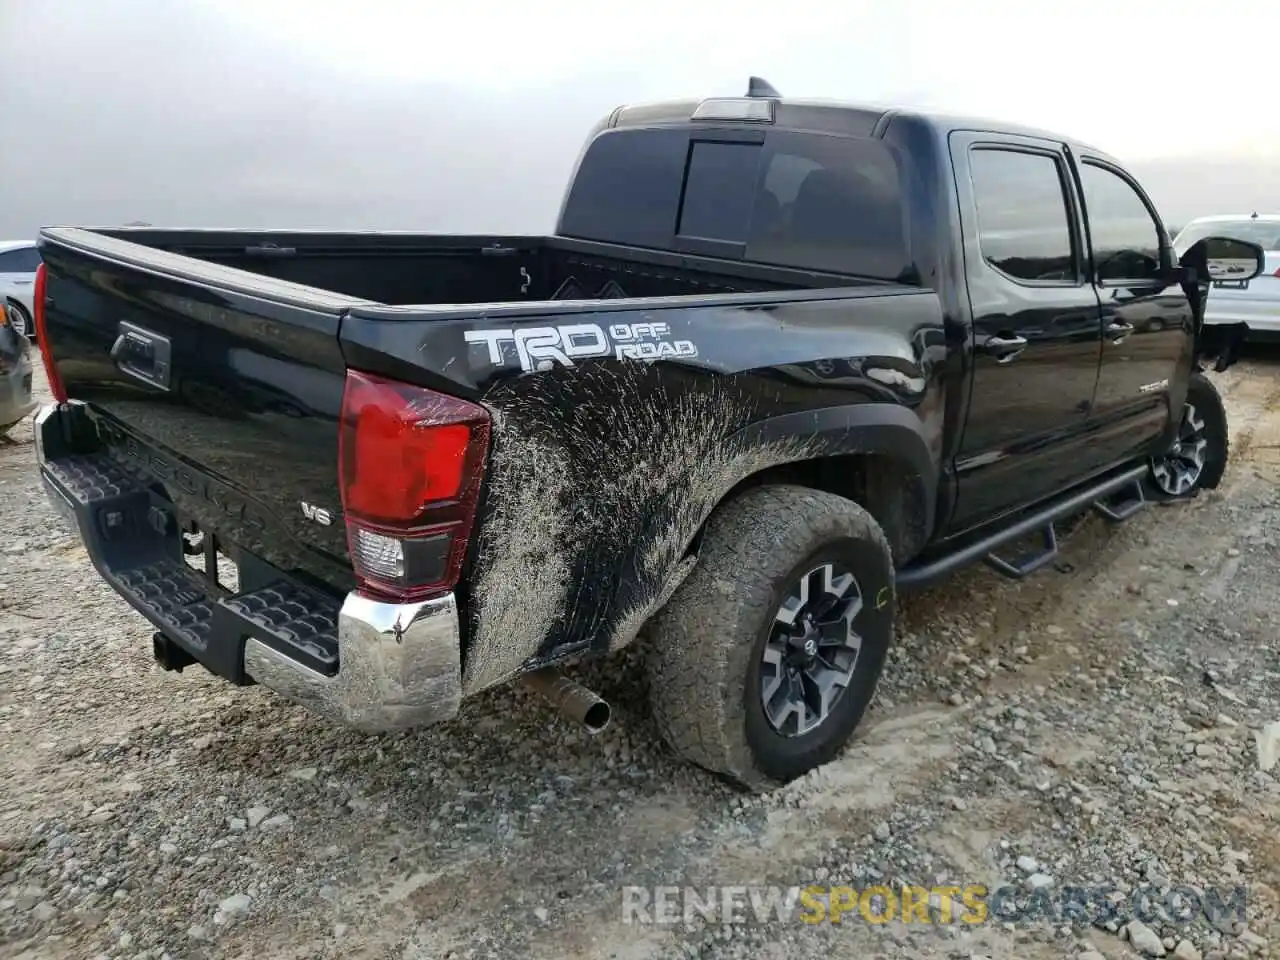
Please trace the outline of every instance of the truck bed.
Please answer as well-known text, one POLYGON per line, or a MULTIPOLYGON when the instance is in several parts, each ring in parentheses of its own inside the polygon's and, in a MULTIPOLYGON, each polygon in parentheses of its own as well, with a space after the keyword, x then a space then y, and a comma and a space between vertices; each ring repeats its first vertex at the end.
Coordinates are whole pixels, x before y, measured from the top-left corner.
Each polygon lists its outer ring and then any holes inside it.
POLYGON ((748 292, 857 285, 857 278, 679 255, 561 237, 535 236, 442 235, 372 232, 163 230, 149 228, 93 229, 92 234, 357 299, 389 305, 462 304, 517 301, 582 300, 748 292))

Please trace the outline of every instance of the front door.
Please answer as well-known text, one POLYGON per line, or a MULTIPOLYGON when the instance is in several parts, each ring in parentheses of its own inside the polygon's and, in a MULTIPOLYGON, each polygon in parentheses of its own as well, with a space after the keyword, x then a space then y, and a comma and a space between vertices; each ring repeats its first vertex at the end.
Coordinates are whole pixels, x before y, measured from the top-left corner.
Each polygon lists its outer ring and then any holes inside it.
POLYGON ((1174 396, 1173 389, 1185 389, 1185 377, 1178 372, 1188 369, 1195 344, 1191 306, 1180 284, 1170 282, 1168 239, 1146 197, 1128 175, 1102 158, 1082 156, 1079 171, 1103 324, 1102 362, 1094 404, 1098 442, 1116 462, 1146 453, 1151 442, 1160 436, 1168 420, 1170 403, 1182 405, 1182 394, 1174 396))
POLYGON ((956 463, 959 493, 949 529, 955 532, 1058 492, 1067 482, 1087 474, 1089 453, 1084 440, 1098 373, 1101 334, 1097 293, 1087 277, 1078 199, 1062 144, 1031 138, 985 138, 980 134, 954 134, 951 143, 964 239, 965 270, 974 326, 972 385, 967 417, 956 463))

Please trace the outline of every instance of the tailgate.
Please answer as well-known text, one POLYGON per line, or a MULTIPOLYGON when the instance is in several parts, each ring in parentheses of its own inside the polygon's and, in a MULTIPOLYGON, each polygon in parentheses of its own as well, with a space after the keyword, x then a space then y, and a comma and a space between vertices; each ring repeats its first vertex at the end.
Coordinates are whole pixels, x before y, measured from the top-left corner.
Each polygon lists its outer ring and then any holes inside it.
POLYGON ((86 403, 87 422, 113 460, 167 496, 194 557, 215 551, 234 561, 243 550, 301 581, 343 592, 354 585, 340 513, 338 474, 338 423, 346 368, 337 336, 343 309, 360 301, 153 249, 82 230, 46 230, 41 237, 41 251, 46 270, 44 343, 69 398, 86 403))

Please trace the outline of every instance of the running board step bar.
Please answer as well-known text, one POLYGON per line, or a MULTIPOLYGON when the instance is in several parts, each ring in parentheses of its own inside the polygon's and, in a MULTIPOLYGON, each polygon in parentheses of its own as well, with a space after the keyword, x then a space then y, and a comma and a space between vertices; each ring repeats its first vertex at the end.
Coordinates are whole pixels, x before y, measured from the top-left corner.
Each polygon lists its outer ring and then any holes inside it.
MULTIPOLYGON (((953 552, 920 564, 914 564, 896 572, 896 587, 909 590, 921 588, 980 558, 1002 574, 1020 579, 1049 563, 1058 552, 1054 522, 1092 507, 1112 519, 1125 519, 1146 504, 1145 497, 1137 507, 1132 497, 1119 503, 1111 503, 1116 494, 1138 487, 1150 468, 1144 464, 1112 476, 1053 503, 1009 526, 971 543, 953 552), (997 549, 1039 530, 1043 537, 1043 548, 1019 560, 1006 562, 995 553, 997 549)), ((1140 490, 1135 496, 1142 497, 1140 490)))
POLYGON ((1041 529, 1042 541, 1042 548, 1014 560, 1005 560, 994 552, 988 553, 983 559, 984 563, 997 572, 1011 579, 1022 579, 1051 562, 1059 553, 1058 543, 1054 523, 1050 522, 1041 529))
POLYGON ((1095 511, 1113 523, 1119 523, 1129 518, 1149 504, 1145 496, 1144 486, 1141 479, 1130 484, 1130 496, 1121 500, 1126 488, 1122 488, 1109 495, 1094 502, 1093 507, 1095 511))

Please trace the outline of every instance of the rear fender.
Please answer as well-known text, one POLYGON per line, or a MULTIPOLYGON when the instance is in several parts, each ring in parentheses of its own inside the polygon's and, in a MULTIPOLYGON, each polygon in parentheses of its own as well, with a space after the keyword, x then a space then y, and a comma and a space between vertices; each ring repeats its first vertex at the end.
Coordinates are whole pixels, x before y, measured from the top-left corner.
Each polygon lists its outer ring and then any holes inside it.
POLYGON ((895 473, 901 480, 902 527, 890 537, 904 557, 912 556, 929 540, 935 523, 939 476, 936 459, 923 432, 919 417, 908 408, 887 403, 861 403, 786 414, 754 423, 743 429, 735 439, 745 446, 770 447, 789 441, 803 441, 812 458, 870 455, 884 456, 895 466, 895 473))
POLYGON ((495 417, 484 510, 469 578, 468 639, 464 653, 463 685, 468 694, 565 658, 614 650, 631 642, 696 563, 693 547, 710 514, 742 482, 772 469, 845 454, 881 453, 904 466, 892 476, 904 476, 915 541, 932 525, 936 468, 918 416, 905 406, 872 401, 760 418, 756 400, 724 379, 690 379, 673 368, 585 365, 510 382, 485 398, 495 417), (590 411, 590 419, 580 420, 575 411, 590 411))

